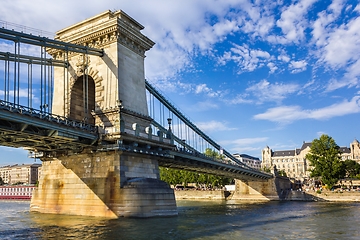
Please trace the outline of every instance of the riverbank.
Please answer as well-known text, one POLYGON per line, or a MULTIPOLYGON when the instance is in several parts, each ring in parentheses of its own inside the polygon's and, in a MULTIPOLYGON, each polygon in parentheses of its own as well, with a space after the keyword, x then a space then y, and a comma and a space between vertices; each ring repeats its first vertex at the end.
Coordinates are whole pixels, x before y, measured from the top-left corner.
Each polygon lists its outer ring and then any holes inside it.
MULTIPOLYGON (((233 200, 256 201, 266 201, 281 200, 275 196, 263 196, 259 194, 236 194, 232 191, 216 190, 205 190, 201 191, 195 190, 182 190, 180 191, 174 191, 176 200, 233 200)), ((289 191, 286 196, 283 200, 288 201, 308 201, 341 202, 360 202, 360 192, 338 192, 324 191, 321 193, 317 193, 312 191, 308 192, 298 191, 289 191)))
POLYGON ((261 195, 259 194, 236 194, 235 191, 215 190, 182 190, 178 191, 174 191, 175 193, 175 199, 178 200, 234 200, 255 201, 266 201, 275 200, 274 196, 269 198, 261 195))
POLYGON ((340 192, 324 191, 320 193, 312 192, 306 192, 307 195, 313 197, 313 200, 316 201, 321 201, 340 202, 360 202, 360 192, 347 192, 349 191, 340 192))
POLYGON ((174 190, 176 200, 225 200, 227 196, 225 195, 226 191, 222 190, 176 190, 175 192, 174 190))

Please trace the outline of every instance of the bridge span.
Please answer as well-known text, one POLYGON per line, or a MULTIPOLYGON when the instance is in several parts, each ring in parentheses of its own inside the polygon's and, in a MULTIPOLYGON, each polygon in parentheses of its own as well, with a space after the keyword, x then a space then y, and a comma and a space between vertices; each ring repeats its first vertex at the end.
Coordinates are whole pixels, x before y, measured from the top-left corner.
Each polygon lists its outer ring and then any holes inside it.
POLYGON ((43 162, 42 177, 32 199, 31 210, 41 212, 112 217, 125 216, 165 216, 177 214, 173 190, 159 180, 158 166, 163 166, 225 176, 245 180, 268 181, 273 175, 250 168, 238 160, 209 137, 179 111, 144 78, 144 62, 145 52, 155 44, 140 32, 144 27, 121 10, 105 12, 57 32, 54 40, 0 27, 0 39, 9 46, 9 52, 0 52, 0 73, 0 145, 11 147, 23 147, 40 155, 43 162), (211 158, 202 154, 208 147, 224 156, 227 160, 211 158), (38 47, 38 55, 28 52, 29 47, 38 47))

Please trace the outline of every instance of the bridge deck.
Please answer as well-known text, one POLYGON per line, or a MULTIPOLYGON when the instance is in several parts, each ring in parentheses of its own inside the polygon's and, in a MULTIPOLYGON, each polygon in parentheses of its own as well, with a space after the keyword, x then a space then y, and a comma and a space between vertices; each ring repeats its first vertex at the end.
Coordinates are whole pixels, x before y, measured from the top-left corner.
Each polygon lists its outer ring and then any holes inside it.
POLYGON ((65 150, 78 150, 95 143, 98 139, 97 128, 93 126, 79 122, 70 120, 66 118, 13 104, 0 100, 0 145, 11 147, 22 147, 33 148, 39 151, 45 151, 47 152, 65 150))

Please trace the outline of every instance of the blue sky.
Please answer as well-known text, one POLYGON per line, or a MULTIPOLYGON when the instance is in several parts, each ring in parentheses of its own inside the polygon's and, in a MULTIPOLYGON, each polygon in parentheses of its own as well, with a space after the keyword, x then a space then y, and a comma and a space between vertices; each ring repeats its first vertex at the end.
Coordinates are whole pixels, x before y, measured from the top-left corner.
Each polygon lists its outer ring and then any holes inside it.
MULTIPOLYGON (((360 116, 360 92, 359 88, 360 66, 360 1, 327 1, 301 0, 297 1, 195 0, 183 0, 179 1, 159 0, 145 1, 135 0, 129 1, 117 0, 87 1, 3 0, 0 10, 0 20, 32 27, 50 32, 54 32, 107 10, 122 10, 146 27, 142 32, 157 44, 148 52, 145 60, 146 78, 166 96, 179 109, 202 130, 231 153, 244 153, 257 157, 261 157, 261 149, 267 145, 274 150, 294 149, 301 147, 303 141, 311 141, 324 133, 332 136, 339 146, 348 146, 355 138, 360 139, 360 133, 358 124, 360 116)), ((0 164, 33 162, 23 150, 1 148, 2 155, 0 164)))

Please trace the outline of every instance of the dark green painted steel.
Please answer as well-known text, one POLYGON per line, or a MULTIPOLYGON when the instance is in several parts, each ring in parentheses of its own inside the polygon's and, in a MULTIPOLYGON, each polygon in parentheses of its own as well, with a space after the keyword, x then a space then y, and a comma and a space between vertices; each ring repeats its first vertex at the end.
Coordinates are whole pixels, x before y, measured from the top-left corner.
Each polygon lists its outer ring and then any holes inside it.
POLYGON ((99 138, 96 127, 91 125, 70 120, 63 117, 42 112, 38 110, 28 108, 7 103, 8 102, 0 101, 0 145, 12 147, 26 147, 33 148, 39 151, 50 152, 69 150, 80 150, 84 147, 88 147, 94 145, 99 138))
POLYGON ((18 42, 44 47, 51 49, 57 49, 70 52, 74 52, 81 53, 98 56, 102 57, 104 53, 102 49, 90 48, 86 46, 79 45, 73 44, 51 39, 44 37, 36 36, 29 34, 6 29, 4 28, 0 28, 0 39, 4 39, 16 42, 18 42))

